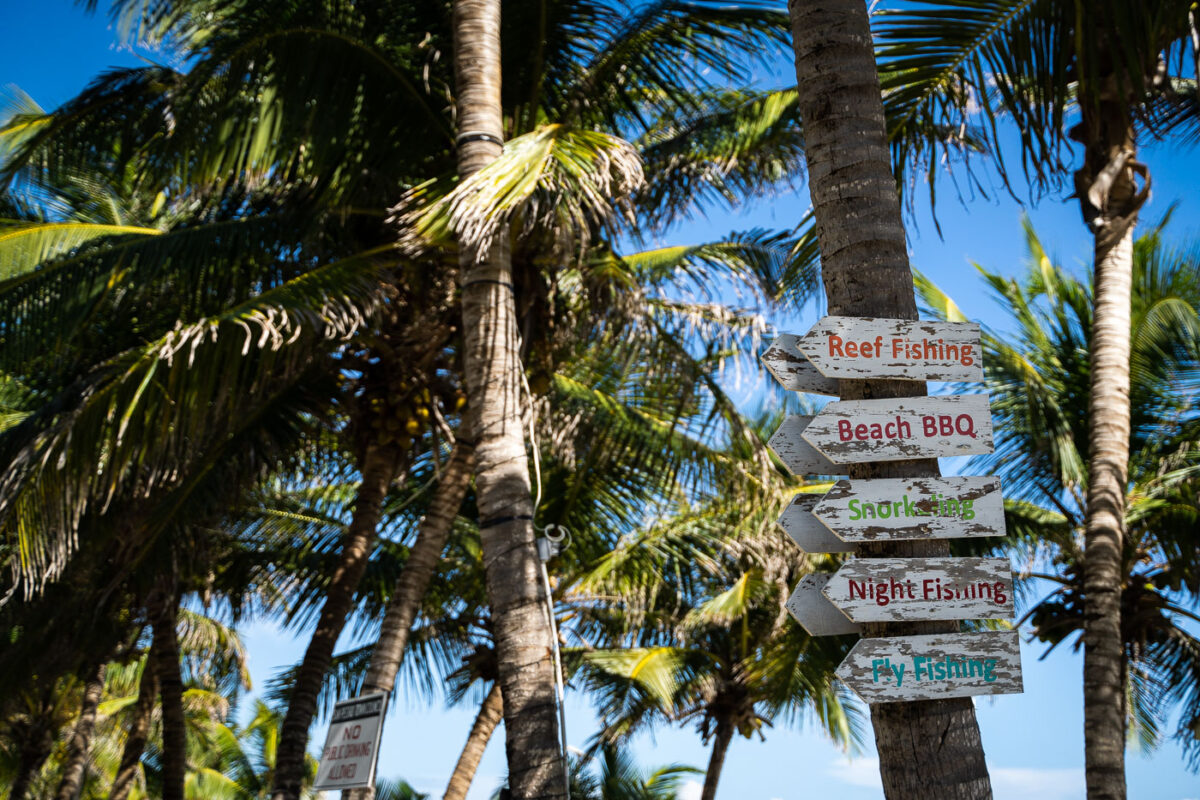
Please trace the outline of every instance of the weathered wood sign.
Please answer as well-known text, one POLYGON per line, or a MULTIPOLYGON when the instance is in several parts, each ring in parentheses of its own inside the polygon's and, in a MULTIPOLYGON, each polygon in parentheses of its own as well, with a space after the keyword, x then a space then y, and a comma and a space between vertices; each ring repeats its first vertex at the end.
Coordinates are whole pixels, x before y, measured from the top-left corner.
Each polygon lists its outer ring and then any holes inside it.
POLYGON ((960 634, 943 634, 860 640, 837 669, 836 676, 867 703, 928 700, 977 695, 1019 693, 1023 691, 1018 635, 1016 631, 960 634))
POLYGON ((768 441, 768 445, 794 475, 836 475, 845 474, 845 470, 832 462, 803 438, 803 433, 815 417, 808 415, 789 415, 768 441))
POLYGON ((860 558, 844 563, 825 586, 823 593, 838 609, 855 622, 884 622, 926 620, 951 620, 985 618, 1009 618, 1014 614, 1011 566, 1006 558, 860 558))
POLYGON ((813 366, 825 377, 844 379, 871 379, 878 378, 949 381, 982 381, 980 329, 976 323, 825 316, 794 344, 813 366))
POLYGON ((992 453, 993 449, 991 416, 987 395, 953 395, 945 396, 831 402, 803 428, 801 437, 832 462, 838 464, 992 453))
POLYGON ((826 553, 853 552, 853 546, 834 535, 832 531, 812 514, 813 509, 823 497, 818 494, 797 494, 785 509, 777 522, 795 543, 806 553, 826 553))
POLYGON ((785 604, 788 611, 811 636, 821 636, 857 633, 861 632, 861 625, 852 621, 837 609, 821 591, 832 576, 821 573, 810 573, 803 577, 785 604))
POLYGON ((1006 531, 1000 481, 997 477, 948 477, 838 481, 813 509, 811 513, 841 539, 851 543, 908 539, 934 539, 1003 536, 1006 531))
POLYGON ((780 334, 761 356, 761 362, 785 390, 835 396, 839 394, 838 381, 821 374, 800 351, 797 346, 798 337, 791 334, 780 334))

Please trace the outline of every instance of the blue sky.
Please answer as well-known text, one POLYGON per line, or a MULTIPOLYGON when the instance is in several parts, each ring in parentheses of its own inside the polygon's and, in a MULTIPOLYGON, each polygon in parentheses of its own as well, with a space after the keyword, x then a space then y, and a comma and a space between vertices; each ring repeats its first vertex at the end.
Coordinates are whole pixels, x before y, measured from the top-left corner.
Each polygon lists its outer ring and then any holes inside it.
MULTIPOLYGON (((977 700, 976 706, 997 800, 1075 800, 1084 797, 1083 782, 1081 659, 1066 646, 1040 661, 1041 645, 1023 645, 1025 694, 977 700)), ((116 35, 103 14, 89 16, 67 0, 0 0, 0 86, 15 84, 50 109, 82 90, 91 78, 108 67, 143 64, 137 53, 115 46, 116 35)), ((910 228, 912 263, 935 279, 971 317, 996 326, 1003 320, 969 264, 976 261, 994 270, 1014 272, 1023 265, 1022 207, 997 189, 991 200, 975 198, 960 206, 950 189, 942 188, 938 210, 943 236, 939 237, 921 197, 910 228)), ((872 745, 852 760, 811 729, 783 726, 766 730, 766 741, 736 739, 729 752, 718 795, 726 800, 790 800, 834 796, 842 800, 869 800, 882 797, 872 745)), ((439 798, 474 715, 472 709, 431 707, 399 699, 386 725, 379 774, 402 777, 439 798)), ((1195 151, 1150 144, 1141 152, 1154 177, 1154 193, 1142 220, 1155 222, 1172 202, 1179 202, 1169 238, 1178 241, 1196 232, 1200 213, 1200 162, 1195 151)), ((760 201, 735 212, 714 214, 671 232, 670 243, 702 241, 726 230, 792 226, 809 204, 803 191, 760 201)), ((1129 754, 1129 797, 1174 800, 1200 797, 1200 778, 1185 771, 1177 748, 1169 742, 1152 755, 1129 754)), ((1052 195, 1028 210, 1047 247, 1059 262, 1084 274, 1090 263, 1090 241, 1075 204, 1052 195)), ((255 685, 261 688, 278 667, 297 661, 308 637, 257 624, 246 631, 255 685)), ((639 760, 647 766, 679 761, 703 768, 709 755, 692 729, 664 729, 634 741, 639 760)), ((486 799, 504 774, 502 732, 496 734, 481 767, 470 798, 486 799)), ((580 695, 569 701, 569 740, 582 747, 594 731, 594 716, 580 695)), ((816 316, 772 319, 780 329, 801 334, 816 316)), ((698 782, 683 793, 690 800, 699 796, 698 782)), ((320 743, 324 730, 313 730, 314 750, 320 743)), ((755 386, 745 386, 745 397, 757 396, 755 386)))

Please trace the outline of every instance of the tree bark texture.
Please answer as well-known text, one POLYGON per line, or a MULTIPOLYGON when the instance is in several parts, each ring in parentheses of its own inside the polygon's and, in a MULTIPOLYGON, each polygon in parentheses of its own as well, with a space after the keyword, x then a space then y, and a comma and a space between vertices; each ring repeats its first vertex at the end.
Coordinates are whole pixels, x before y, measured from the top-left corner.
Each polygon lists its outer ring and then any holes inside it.
POLYGON ((95 729, 98 707, 102 698, 107 664, 102 664, 95 673, 85 683, 80 708, 80 713, 70 739, 61 777, 55 796, 55 800, 75 800, 81 792, 86 771, 89 753, 95 729))
POLYGON ((154 623, 152 653, 155 658, 154 666, 160 688, 162 743, 162 800, 183 800, 186 771, 186 722, 183 705, 183 683, 181 673, 181 659, 177 635, 177 597, 172 596, 163 603, 163 611, 154 623))
POLYGON ((1123 556, 1130 431, 1130 354, 1133 242, 1138 210, 1146 195, 1138 193, 1134 171, 1136 146, 1127 104, 1117 99, 1102 101, 1095 112, 1085 111, 1081 128, 1085 148, 1084 167, 1075 175, 1084 215, 1094 232, 1094 302, 1089 391, 1089 466, 1084 557, 1084 697, 1085 768, 1088 800, 1125 800, 1125 768, 1126 731, 1124 645, 1121 629, 1121 599, 1124 576, 1123 556), (1119 166, 1110 185, 1101 177, 1119 166))
POLYGON ((272 793, 273 800, 298 800, 305 771, 305 755, 310 724, 316 712, 320 687, 331 662, 334 648, 352 608, 355 592, 368 564, 387 491, 397 473, 400 453, 394 445, 373 445, 367 445, 360 468, 361 479, 351 520, 343 539, 340 561, 330 580, 323 608, 291 689, 287 713, 281 728, 272 793))
POLYGON ((474 443, 460 438, 456 443, 441 475, 434 498, 419 526, 417 537, 389 601, 364 682, 362 693, 391 692, 404 655, 410 631, 468 489, 474 464, 474 443))
POLYGON ((48 729, 42 728, 37 730, 31 731, 31 735, 23 742, 19 752, 19 760, 17 772, 9 791, 9 800, 24 800, 39 771, 51 753, 54 745, 54 733, 48 729))
MULTIPOLYGON (((464 438, 470 431, 460 431, 460 435, 444 468, 431 504, 419 526, 417 537, 390 598, 360 694, 391 692, 404 655, 411 628, 434 573, 468 488, 474 464, 474 443, 464 438)), ((374 787, 343 791, 343 800, 373 800, 374 787)))
POLYGON ((138 696, 134 706, 120 762, 110 792, 109 800, 126 800, 136 782, 139 771, 139 767, 149 735, 158 687, 155 672, 155 657, 152 650, 147 657, 139 683, 138 696))
POLYGON ((494 682, 481 706, 448 784, 443 800, 465 800, 471 784, 492 735, 502 718, 503 710, 502 694, 498 684, 494 682))
MULTIPOLYGON (((829 313, 833 315, 918 319, 897 187, 891 169, 883 111, 866 6, 863 0, 790 0, 789 4, 795 52, 800 114, 804 125, 810 186, 829 313)), ((949 700, 877 704, 870 707, 886 798, 990 799, 991 788, 973 705, 969 697, 949 700)), ((892 398, 925 395, 923 382, 844 380, 840 382, 841 399, 892 398)), ((936 459, 849 465, 851 479, 894 477, 936 477, 939 473, 936 459)), ((856 551, 863 557, 932 557, 949 555, 949 545, 944 539, 863 545, 856 551)), ((954 632, 960 628, 956 622, 864 624, 864 636, 876 637, 954 632)))
MULTIPOLYGON (((514 800, 544 800, 564 795, 562 758, 559 750, 551 635, 540 583, 540 567, 535 546, 530 483, 521 413, 521 367, 507 232, 502 232, 491 251, 479 257, 460 247, 464 337, 464 364, 469 406, 476 415, 476 492, 487 584, 503 701, 510 789, 514 800)), ((503 134, 500 100, 500 0, 456 0, 454 4, 455 65, 458 93, 460 177, 467 177, 499 156, 503 134)))
POLYGON ((719 780, 728 749, 734 732, 733 725, 726 723, 718 723, 714 737, 713 747, 706 772, 702 791, 701 800, 715 800, 719 780))

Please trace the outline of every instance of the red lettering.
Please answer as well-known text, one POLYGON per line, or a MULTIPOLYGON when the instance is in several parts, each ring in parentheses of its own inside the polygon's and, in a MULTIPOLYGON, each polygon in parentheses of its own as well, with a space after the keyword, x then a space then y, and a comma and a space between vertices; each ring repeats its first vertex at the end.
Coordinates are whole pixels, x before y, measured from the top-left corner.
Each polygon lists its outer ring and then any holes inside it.
POLYGON ((860 440, 864 440, 868 438, 868 429, 866 424, 859 424, 855 426, 854 433, 856 438, 860 440))
POLYGON ((929 416, 922 416, 923 433, 926 438, 937 436, 937 421, 935 417, 929 416))
POLYGON ((891 344, 892 358, 900 358, 901 353, 905 351, 905 343, 903 339, 892 339, 891 344))
POLYGON ((844 346, 846 354, 852 357, 856 357, 859 355, 856 344, 853 342, 845 342, 844 346))
POLYGON ((905 438, 912 438, 912 433, 910 424, 897 416, 896 419, 896 423, 898 430, 898 436, 905 438))
POLYGON ((974 439, 976 436, 973 420, 969 414, 962 414, 957 417, 955 421, 955 427, 957 432, 961 435, 969 436, 974 439))
POLYGON ((853 438, 851 422, 843 419, 838 421, 838 429, 839 439, 842 441, 848 441, 853 438))
POLYGON ((862 356, 868 358, 874 357, 874 353, 870 341, 864 341, 859 344, 859 350, 862 356))
POLYGON ((361 725, 356 724, 356 725, 347 727, 343 731, 343 739, 351 739, 355 740, 359 738, 361 734, 361 725))
POLYGON ((828 338, 829 352, 829 356, 843 356, 842 347, 843 341, 837 336, 831 334, 828 338))
POLYGON ((939 415, 938 419, 939 421, 940 434, 943 436, 951 436, 954 432, 952 421, 952 418, 948 415, 939 415))

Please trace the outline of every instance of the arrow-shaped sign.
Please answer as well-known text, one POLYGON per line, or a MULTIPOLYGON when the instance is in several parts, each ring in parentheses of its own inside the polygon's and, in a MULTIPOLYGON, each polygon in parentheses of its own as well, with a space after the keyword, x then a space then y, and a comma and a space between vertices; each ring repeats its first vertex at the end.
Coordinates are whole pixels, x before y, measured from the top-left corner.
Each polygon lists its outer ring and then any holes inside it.
POLYGON ((831 461, 838 464, 991 453, 993 449, 991 417, 987 395, 953 395, 947 396, 830 402, 803 430, 802 438, 831 461))
POLYGON ((794 475, 830 475, 845 474, 845 470, 836 465, 810 445, 803 436, 807 427, 815 417, 808 415, 789 415, 768 441, 768 445, 794 475))
POLYGON ((977 695, 1019 693, 1023 691, 1018 635, 1016 631, 961 634, 945 634, 859 640, 836 671, 836 676, 867 703, 928 700, 977 695))
POLYGON ((845 542, 833 534, 830 529, 813 515, 812 510, 822 499, 822 495, 801 493, 796 495, 791 503, 787 506, 778 520, 780 526, 805 553, 830 553, 853 552, 854 546, 845 542))
POLYGON ((838 481, 813 509, 812 514, 844 541, 853 543, 883 540, 957 538, 1003 536, 1006 531, 1000 481, 997 477, 948 477, 838 481))
POLYGON ((849 379, 889 378, 894 379, 952 381, 978 381, 983 379, 981 362, 980 329, 976 323, 933 321, 922 321, 826 316, 794 344, 822 375, 830 378, 849 379))
POLYGON ((861 626, 853 622, 836 608, 822 593, 822 589, 832 576, 821 573, 809 573, 802 578, 785 604, 786 608, 801 626, 812 636, 821 636, 857 633, 861 632, 861 626))
POLYGON ((1013 592, 1011 568, 1007 558, 939 558, 917 559, 891 558, 859 558, 844 563, 823 589, 825 596, 850 619, 856 622, 876 622, 1007 618, 1013 616, 1013 592))
POLYGON ((839 394, 837 379, 824 377, 796 346, 800 337, 790 334, 780 334, 761 356, 761 362, 782 386, 786 390, 834 396, 839 394))

